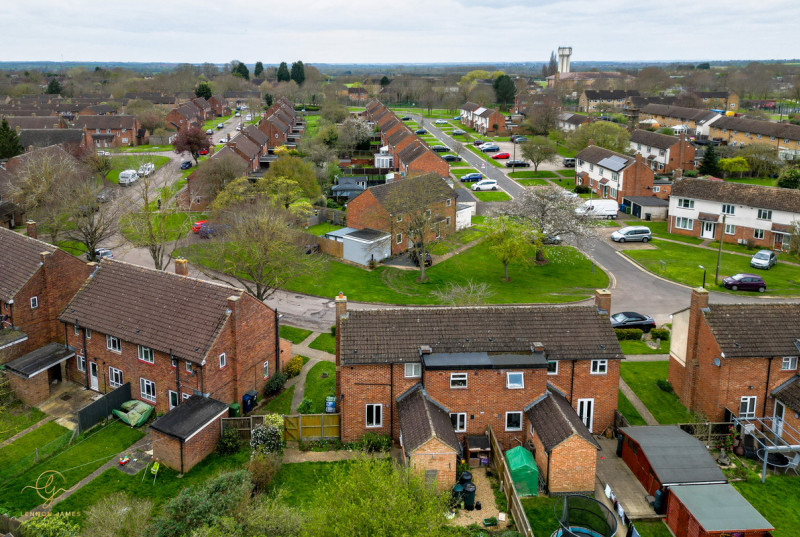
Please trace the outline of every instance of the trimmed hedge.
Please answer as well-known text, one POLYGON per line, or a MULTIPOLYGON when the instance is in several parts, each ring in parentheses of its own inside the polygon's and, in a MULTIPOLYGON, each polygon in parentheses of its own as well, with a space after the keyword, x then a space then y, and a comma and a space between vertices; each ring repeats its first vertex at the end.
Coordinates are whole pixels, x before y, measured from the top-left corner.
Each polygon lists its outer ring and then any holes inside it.
POLYGON ((288 378, 292 378, 300 374, 303 366, 303 359, 300 355, 296 355, 288 361, 284 367, 284 372, 288 378))
POLYGON ((659 339, 663 341, 668 341, 670 338, 670 331, 665 328, 658 329, 654 328, 650 332, 652 339, 659 339))
POLYGON ((642 329, 614 329, 615 333, 619 341, 626 340, 641 340, 644 333, 642 329))

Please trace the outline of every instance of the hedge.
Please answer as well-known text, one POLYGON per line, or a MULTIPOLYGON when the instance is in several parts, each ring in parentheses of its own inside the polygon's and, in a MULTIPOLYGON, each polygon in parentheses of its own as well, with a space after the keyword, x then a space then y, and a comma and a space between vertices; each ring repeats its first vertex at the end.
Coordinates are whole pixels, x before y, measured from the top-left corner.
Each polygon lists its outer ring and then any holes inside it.
POLYGON ((670 331, 665 328, 659 329, 651 329, 650 334, 653 339, 659 339, 663 341, 668 341, 670 338, 670 331))
POLYGON ((644 332, 640 329, 614 329, 618 340, 641 340, 644 332))

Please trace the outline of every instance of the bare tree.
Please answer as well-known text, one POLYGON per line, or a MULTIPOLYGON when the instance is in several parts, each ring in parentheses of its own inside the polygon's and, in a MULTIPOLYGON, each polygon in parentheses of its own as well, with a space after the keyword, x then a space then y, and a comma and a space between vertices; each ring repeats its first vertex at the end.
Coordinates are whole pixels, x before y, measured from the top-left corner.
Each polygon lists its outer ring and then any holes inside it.
POLYGON ((521 144, 520 143, 521 155, 532 163, 534 167, 534 171, 538 172, 538 166, 544 163, 554 163, 558 161, 559 155, 555 144, 543 136, 537 136, 521 144))
POLYGON ((80 243, 84 246, 91 261, 96 261, 96 249, 104 242, 116 237, 119 230, 119 219, 125 212, 125 200, 121 199, 114 202, 100 203, 97 198, 102 188, 102 183, 89 181, 81 184, 71 192, 71 197, 67 202, 65 214, 67 215, 70 226, 65 230, 64 235, 67 239, 80 243))
POLYGON ((476 282, 470 279, 463 283, 448 282, 444 289, 435 290, 433 293, 441 303, 453 306, 476 306, 484 304, 491 298, 492 293, 487 282, 476 282))
POLYGON ((219 158, 212 158, 208 160, 194 172, 190 184, 190 196, 192 201, 199 196, 211 201, 215 199, 219 192, 235 179, 244 176, 247 167, 242 159, 234 155, 225 155, 219 158))

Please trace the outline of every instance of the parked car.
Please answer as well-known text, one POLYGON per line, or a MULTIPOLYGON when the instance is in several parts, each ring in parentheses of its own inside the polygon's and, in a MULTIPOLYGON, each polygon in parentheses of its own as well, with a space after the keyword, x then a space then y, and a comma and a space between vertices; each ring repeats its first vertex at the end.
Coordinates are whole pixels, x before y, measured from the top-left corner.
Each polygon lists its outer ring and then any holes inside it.
POLYGON ((208 155, 209 153, 209 149, 205 148, 203 149, 201 149, 198 153, 198 155, 208 155))
MULTIPOLYGON (((98 262, 103 258, 113 259, 113 253, 110 249, 106 248, 96 248, 95 251, 95 258, 98 262)), ((91 255, 87 251, 86 256, 87 261, 91 261, 91 255)))
POLYGON ((424 129, 421 128, 417 130, 416 129, 415 134, 420 135, 428 134, 426 133, 428 132, 424 129))
POLYGON ((634 312, 622 312, 614 314, 610 317, 612 328, 629 329, 641 329, 646 333, 657 326, 652 317, 634 312))
POLYGON ((235 129, 237 131, 242 131, 243 129, 243 127, 241 123, 237 125, 235 129))
POLYGON ((447 154, 442 156, 443 159, 448 162, 457 162, 462 160, 461 157, 455 155, 449 154, 447 154))
MULTIPOLYGON (((411 260, 416 266, 420 266, 420 258, 418 250, 412 248, 410 255, 411 260)), ((431 266, 433 262, 431 254, 425 251, 424 258, 424 262, 426 267, 431 266)))
POLYGON ((182 170, 186 170, 192 168, 192 162, 190 161, 185 161, 181 163, 180 168, 182 170))
POLYGON ((766 284, 760 276, 746 273, 740 273, 723 279, 723 286, 728 289, 735 291, 740 290, 745 290, 763 292, 766 290, 766 284))
POLYGON ((119 173, 119 178, 118 182, 120 186, 125 186, 130 185, 134 183, 138 180, 138 175, 136 171, 137 170, 129 169, 123 171, 119 173))
POLYGON ((104 188, 97 196, 96 199, 99 203, 106 203, 115 199, 119 195, 119 190, 113 187, 104 188))
POLYGON ((214 130, 212 129, 208 129, 204 132, 208 135, 212 135, 214 134, 214 130))
POLYGON ((235 113, 235 117, 241 117, 241 113, 238 111, 236 112, 235 113))
POLYGON ((479 181, 483 178, 481 173, 474 172, 476 173, 470 173, 465 175, 461 177, 461 182, 474 182, 479 181))
POLYGON ((483 179, 472 185, 471 189, 474 191, 497 190, 498 186, 497 181, 492 179, 483 179))
POLYGON ((442 119, 438 119, 434 121, 434 124, 439 125, 446 125, 447 123, 447 121, 442 119))
POLYGON ((224 128, 224 124, 220 123, 219 123, 216 128, 219 130, 223 129, 224 128))
POLYGON ((541 241, 545 245, 558 245, 562 243, 562 238, 557 235, 553 235, 545 234, 541 241))
POLYGON ((147 177, 151 175, 155 170, 155 165, 149 162, 141 165, 140 166, 137 173, 141 177, 147 177))
POLYGON ((576 159, 574 158, 564 158, 562 161, 563 166, 566 167, 570 168, 574 168, 576 164, 576 159))
POLYGON ((460 116, 455 116, 454 115, 453 120, 459 120, 461 119, 460 116))
POLYGON ((443 153, 448 151, 451 150, 447 147, 443 145, 435 145, 430 148, 435 152, 443 153))
POLYGON ((506 159, 510 158, 510 154, 507 152, 501 152, 492 156, 493 159, 506 159))
POLYGON ((214 227, 208 222, 204 222, 200 227, 198 231, 199 238, 204 239, 210 239, 214 235, 215 231, 214 227))
POLYGON ((651 230, 645 226, 627 226, 619 230, 615 231, 611 234, 611 238, 613 241, 621 243, 639 241, 645 243, 653 239, 652 238, 651 230))
POLYGON ((226 144, 228 140, 227 138, 221 138, 218 143, 221 144, 226 144))
POLYGON ((112 154, 108 151, 102 150, 98 150, 97 153, 98 156, 110 157, 111 155, 112 154))
POLYGON ((465 135, 466 133, 466 131, 459 129, 455 129, 452 131, 452 135, 465 135))
POLYGON ((524 167, 528 167, 531 165, 527 162, 522 160, 510 160, 505 165, 509 168, 524 167))
POLYGON ((580 206, 575 209, 576 214, 584 214, 596 218, 616 219, 618 214, 619 207, 615 199, 595 199, 593 200, 587 200, 580 206))
POLYGON ((486 143, 478 147, 481 152, 492 152, 499 151, 499 147, 495 144, 490 143, 486 143))
POLYGON ((409 116, 404 116, 400 119, 403 121, 410 121, 412 118, 409 116))
POLYGON ((245 117, 245 120, 248 121, 252 120, 252 116, 251 114, 247 114, 245 117))
POLYGON ((473 143, 474 146, 480 146, 487 143, 490 143, 485 140, 476 139, 473 143))
POLYGON ((513 143, 517 144, 528 141, 528 138, 524 136, 517 136, 513 141, 513 143))
POLYGON ((750 267, 767 270, 777 264, 777 255, 772 250, 761 250, 752 256, 750 263, 750 267))
POLYGON ((200 230, 203 225, 207 223, 207 220, 201 220, 193 223, 191 228, 194 233, 199 233, 200 230))

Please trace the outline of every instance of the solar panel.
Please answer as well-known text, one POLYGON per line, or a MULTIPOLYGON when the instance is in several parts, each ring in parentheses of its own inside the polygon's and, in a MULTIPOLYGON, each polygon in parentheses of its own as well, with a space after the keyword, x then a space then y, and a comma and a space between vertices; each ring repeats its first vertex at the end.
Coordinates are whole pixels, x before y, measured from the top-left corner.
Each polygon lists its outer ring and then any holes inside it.
POLYGON ((628 159, 622 157, 616 156, 610 156, 612 157, 607 157, 598 162, 598 165, 611 170, 617 172, 621 170, 627 165, 628 159))

